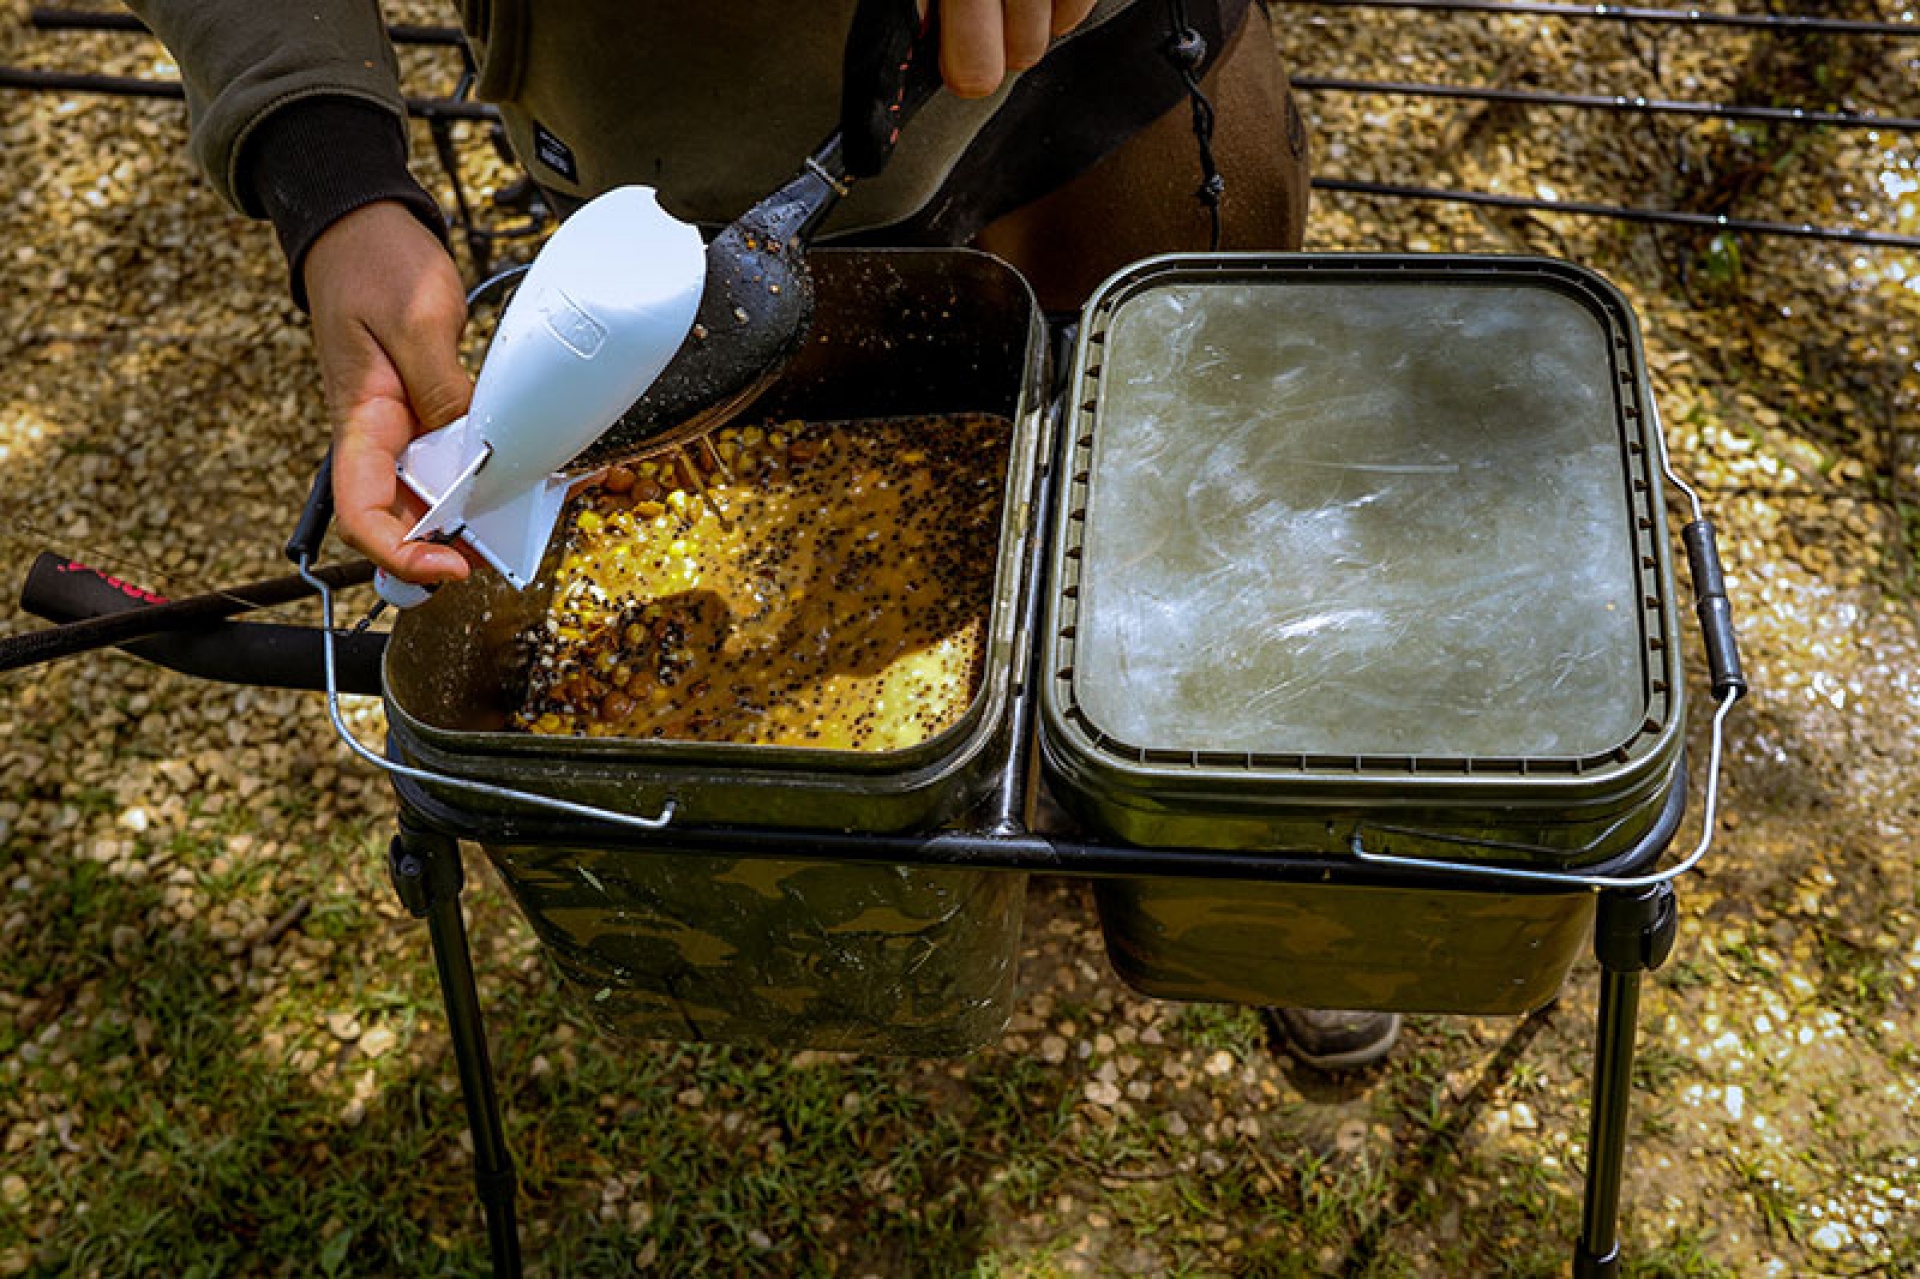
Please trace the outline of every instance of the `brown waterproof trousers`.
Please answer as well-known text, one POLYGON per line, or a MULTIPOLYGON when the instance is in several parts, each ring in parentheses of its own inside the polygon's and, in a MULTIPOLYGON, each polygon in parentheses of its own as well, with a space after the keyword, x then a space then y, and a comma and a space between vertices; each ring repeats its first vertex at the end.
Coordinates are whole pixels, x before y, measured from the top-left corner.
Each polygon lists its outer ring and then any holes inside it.
MULTIPOLYGON (((1213 223, 1196 195, 1202 176, 1191 110, 1184 102, 1132 137, 1097 164, 1054 191, 991 222, 979 232, 973 244, 1010 262, 1029 280, 1046 311, 1076 310, 1105 277, 1126 264, 1158 253, 1207 249, 1213 223)), ((1211 147, 1226 188, 1221 203, 1221 248, 1236 250, 1299 250, 1303 241, 1309 194, 1308 140, 1264 13, 1257 5, 1237 30, 1201 84, 1216 113, 1211 147)))

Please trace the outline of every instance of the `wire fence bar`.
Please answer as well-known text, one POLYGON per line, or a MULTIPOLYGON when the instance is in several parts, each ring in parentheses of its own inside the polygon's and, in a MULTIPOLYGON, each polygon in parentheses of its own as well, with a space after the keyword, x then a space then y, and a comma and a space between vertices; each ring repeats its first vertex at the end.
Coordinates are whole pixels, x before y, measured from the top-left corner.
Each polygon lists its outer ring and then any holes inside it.
MULTIPOLYGON (((112 96, 185 101, 184 88, 178 81, 148 77, 66 72, 0 66, 0 89, 7 88, 53 92, 93 93, 112 96)), ((408 97, 404 101, 409 114, 424 119, 441 119, 495 122, 499 113, 492 105, 452 99, 408 97)))
MULTIPOLYGON (((147 33, 148 29, 135 14, 125 12, 74 10, 40 5, 29 12, 28 25, 39 30, 95 31, 147 33)), ((388 36, 394 43, 457 47, 463 45, 464 37, 458 27, 411 24, 392 24, 387 27, 388 36)))
POLYGON ((1596 95, 1414 82, 1392 82, 1295 74, 1289 78, 1294 89, 1321 92, 1421 97, 1646 114, 1666 114, 1776 124, 1875 130, 1897 133, 1920 132, 1920 117, 1877 116, 1870 113, 1817 111, 1796 107, 1768 107, 1657 99, 1625 95, 1596 95))
MULTIPOLYGON (((1600 4, 1586 5, 1555 3, 1550 0, 1286 0, 1292 7, 1407 8, 1435 11, 1522 15, 1757 29, 1787 29, 1800 32, 1900 38, 1920 36, 1920 22, 1906 23, 1826 18, 1810 15, 1734 14, 1697 9, 1677 9, 1600 4)), ((41 30, 69 30, 146 31, 145 27, 134 14, 37 7, 30 11, 29 25, 41 30)), ((387 31, 395 43, 456 46, 465 39, 458 27, 413 24, 391 24, 387 31)))
MULTIPOLYGON (((1295 74, 1291 84, 1303 92, 1397 96, 1858 130, 1920 134, 1920 118, 1839 111, 1656 99, 1637 95, 1568 93, 1546 90, 1387 81, 1295 74)), ((1378 198, 1423 200, 1529 212, 1556 213, 1715 232, 1833 242, 1878 249, 1920 250, 1920 236, 1800 223, 1330 177, 1314 178, 1314 189, 1378 198)), ((1359 8, 1517 15, 1781 30, 1856 36, 1920 37, 1920 23, 1887 23, 1793 15, 1744 14, 1605 4, 1583 5, 1547 0, 1288 0, 1296 8, 1359 8)), ((67 72, 0 66, 0 88, 181 100, 185 93, 179 81, 154 77, 67 72)), ((145 33, 147 29, 132 13, 77 10, 42 5, 30 11, 30 24, 41 29, 145 33)), ((407 97, 408 114, 430 121, 467 120, 498 123, 495 107, 460 99, 407 97)), ((464 39, 457 27, 396 24, 387 29, 395 43, 459 47, 464 39)))
POLYGON ((1692 26, 1781 30, 1805 33, 1920 39, 1920 22, 1900 23, 1790 15, 1723 13, 1706 10, 1625 6, 1602 3, 1586 5, 1557 3, 1547 0, 1287 0, 1292 7, 1406 9, 1426 11, 1604 20, 1692 26))
POLYGON ((1426 200, 1525 211, 1557 213, 1606 218, 1630 222, 1687 227, 1692 229, 1844 243, 1871 248, 1920 250, 1920 235, 1912 235, 1738 218, 1681 211, 1649 209, 1578 201, 1567 201, 1336 178, 1314 178, 1311 185, 1317 190, 1379 197, 1426 200))

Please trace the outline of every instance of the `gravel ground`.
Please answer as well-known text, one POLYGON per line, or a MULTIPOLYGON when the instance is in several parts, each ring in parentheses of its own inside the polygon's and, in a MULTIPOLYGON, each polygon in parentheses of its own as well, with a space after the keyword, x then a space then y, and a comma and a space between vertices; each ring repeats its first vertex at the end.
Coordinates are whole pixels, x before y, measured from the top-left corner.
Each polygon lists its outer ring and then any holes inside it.
MULTIPOLYGON (((821 1055, 665 1053, 605 1074, 608 1050, 560 1010, 530 935, 479 865, 469 903, 535 1253, 552 1272, 605 1273, 608 1260, 661 1273, 1111 1273, 1552 1274, 1576 1229, 1595 972, 1583 961, 1554 1010, 1530 1020, 1417 1018, 1388 1066, 1349 1080, 1322 1079, 1269 1050, 1251 1013, 1153 1003, 1127 992, 1108 971, 1080 885, 1042 881, 1030 904, 1018 1010, 1003 1042, 961 1063, 862 1063, 821 1055), (806 1206, 761 1212, 720 1152, 772 1166, 800 1148, 800 1123, 768 1120, 752 1099, 767 1080, 830 1080, 835 1140, 864 1153, 859 1172, 798 1181, 806 1206), (634 1134, 659 1110, 689 1134, 677 1189, 634 1134), (943 1213, 968 1219, 964 1250, 935 1229, 943 1213), (886 1141, 883 1158, 861 1146, 859 1115, 886 1141), (983 1098, 1021 1099, 1005 1122, 983 1098)), ((1651 230, 1574 217, 1323 195, 1308 248, 1552 253, 1602 269, 1639 310, 1669 443, 1719 523, 1754 693, 1732 716, 1723 843, 1683 891, 1679 946, 1647 990, 1623 1219, 1637 1274, 1892 1275, 1920 1268, 1916 881, 1915 490, 1920 487, 1920 263, 1912 252, 1651 230)), ((95 655, 4 678, 0 715, 0 1274, 160 1272, 127 1220, 162 1242, 185 1220, 178 1273, 430 1272, 471 1267, 476 1226, 424 940, 382 883, 390 797, 336 746, 315 697, 190 681, 116 655, 95 655), (398 1209, 379 1186, 435 1168, 398 1209), (264 1098, 292 1119, 240 1123, 264 1098)), ((0 116, 11 189, 0 200, 10 287, 0 299, 0 563, 17 580, 49 548, 170 595, 280 574, 279 550, 325 437, 318 383, 268 232, 222 210, 186 161, 177 104, 8 92, 0 116)), ((1920 233, 1912 134, 1784 131, 1316 93, 1307 99, 1321 173, 1920 233)), ((1289 8, 1280 41, 1296 72, 1741 101, 1815 102, 1920 117, 1920 40, 1833 42, 1506 17, 1391 15, 1289 8)), ((168 71, 155 46, 133 38, 33 33, 16 2, 0 9, 0 63, 137 74, 168 71)), ((475 138, 460 147, 477 190, 503 176, 475 138)), ((415 53, 409 82, 444 89, 445 57, 415 53)), ((352 710, 363 737, 380 733, 377 705, 352 710)), ((422 133, 419 171, 445 191, 422 133)), ((38 624, 7 605, 0 634, 38 624)))

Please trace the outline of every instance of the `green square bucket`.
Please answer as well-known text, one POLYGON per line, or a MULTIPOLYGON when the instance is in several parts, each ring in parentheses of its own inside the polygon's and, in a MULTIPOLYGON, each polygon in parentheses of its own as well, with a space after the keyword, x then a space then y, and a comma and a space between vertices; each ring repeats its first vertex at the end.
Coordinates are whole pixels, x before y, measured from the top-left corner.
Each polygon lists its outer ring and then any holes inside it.
POLYGON ((979 687, 959 722, 913 746, 877 751, 616 737, 540 736, 508 727, 528 685, 526 635, 548 612, 552 572, 522 592, 482 571, 399 618, 382 672, 391 751, 399 762, 445 779, 500 788, 492 795, 425 781, 419 803, 438 803, 441 824, 479 843, 573 994, 600 1028, 617 1036, 936 1056, 964 1053, 994 1039, 1010 1014, 1026 876, 1010 871, 747 856, 676 848, 673 830, 688 825, 868 833, 931 830, 965 813, 995 786, 1011 740, 1019 604, 1029 557, 1043 404, 1045 326, 1024 279, 992 256, 962 250, 823 250, 812 255, 817 321, 800 353, 741 420, 836 420, 977 412, 1007 421, 1007 460, 979 687), (672 811, 672 822, 647 849, 514 837, 518 818, 539 819, 516 791, 638 816, 672 811))
MULTIPOLYGON (((1621 294, 1593 273, 1557 260, 1439 256, 1229 254, 1151 258, 1110 279, 1088 304, 1072 376, 1040 667, 1039 752, 1050 791, 1090 829, 1135 846, 1349 856, 1354 851, 1601 873, 1632 852, 1661 816, 1683 775, 1682 684, 1654 414, 1635 320, 1621 294)), ((1591 924, 1591 893, 1225 883, 1173 878, 1103 880, 1096 890, 1110 954, 1128 982, 1161 997, 1445 1011, 1520 1011, 1551 998, 1591 924)))

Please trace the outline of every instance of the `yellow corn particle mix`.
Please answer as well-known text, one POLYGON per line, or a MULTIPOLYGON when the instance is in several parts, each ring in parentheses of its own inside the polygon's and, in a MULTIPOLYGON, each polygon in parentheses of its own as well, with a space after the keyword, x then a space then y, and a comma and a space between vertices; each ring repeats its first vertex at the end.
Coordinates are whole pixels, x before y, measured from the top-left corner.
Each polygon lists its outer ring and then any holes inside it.
POLYGON ((532 636, 528 695, 515 726, 537 733, 887 751, 921 743, 961 719, 978 685, 997 554, 1010 423, 985 414, 729 428, 674 456, 616 468, 573 498, 561 522, 564 543, 547 618, 532 636))

